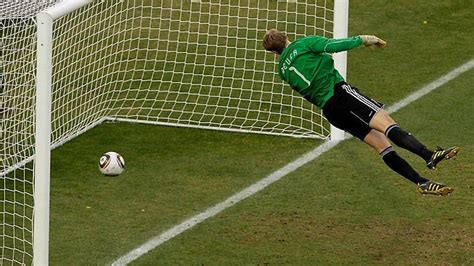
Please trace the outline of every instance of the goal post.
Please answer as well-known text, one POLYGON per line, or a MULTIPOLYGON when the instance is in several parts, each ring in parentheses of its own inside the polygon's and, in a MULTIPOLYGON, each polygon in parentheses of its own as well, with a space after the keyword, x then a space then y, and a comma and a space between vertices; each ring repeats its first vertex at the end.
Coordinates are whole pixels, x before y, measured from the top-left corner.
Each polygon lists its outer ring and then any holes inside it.
MULTIPOLYGON (((344 38, 348 37, 349 10, 349 0, 334 0, 334 13, 333 34, 333 38, 344 38)), ((345 80, 346 78, 347 74, 347 52, 346 51, 334 54, 333 53, 334 64, 336 68, 345 80)), ((339 129, 332 125, 330 125, 330 140, 343 140, 345 136, 344 131, 339 129)))
POLYGON ((36 111, 35 148, 35 154, 34 167, 35 171, 34 178, 34 197, 33 250, 33 265, 48 265, 49 251, 49 214, 50 192, 50 169, 51 117, 51 98, 52 68, 52 30, 53 18, 48 14, 43 12, 36 15, 37 23, 37 63, 36 86, 36 111))
POLYGON ((92 2, 88 0, 74 0, 61 2, 36 15, 37 29, 36 90, 36 125, 35 130, 34 191, 34 195, 33 254, 33 265, 49 265, 49 224, 50 202, 50 178, 51 156, 51 132, 52 84, 53 62, 53 22, 57 19, 92 2))
MULTIPOLYGON (((187 0, 173 1, 53 0, 30 1, 1 1, 0 6, 0 140, 0 196, 3 200, 0 213, 3 219, 1 245, 1 263, 48 265, 49 243, 49 218, 51 163, 50 151, 103 122, 114 121, 196 128, 302 138, 343 139, 345 135, 330 125, 319 110, 282 82, 277 75, 277 59, 261 47, 262 37, 269 28, 277 28, 287 33, 293 39, 308 35, 320 35, 338 38, 347 36, 348 0, 187 0)), ((344 77, 346 72, 346 54, 334 54, 335 65, 344 77)))

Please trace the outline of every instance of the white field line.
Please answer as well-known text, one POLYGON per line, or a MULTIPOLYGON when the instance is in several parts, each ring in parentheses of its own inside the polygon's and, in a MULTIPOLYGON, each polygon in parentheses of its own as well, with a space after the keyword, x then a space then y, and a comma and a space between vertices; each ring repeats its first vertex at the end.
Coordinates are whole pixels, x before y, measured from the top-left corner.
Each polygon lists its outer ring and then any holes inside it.
MULTIPOLYGON (((262 179, 225 200, 190 218, 179 224, 152 238, 143 244, 116 260, 112 265, 125 265, 131 262, 164 243, 198 224, 249 197, 264 189, 268 186, 296 170, 307 163, 317 158, 324 153, 330 150, 337 145, 340 141, 325 141, 323 144, 308 152, 262 179)), ((447 74, 421 88, 393 105, 387 109, 391 113, 395 112, 459 76, 474 67, 474 58, 466 63, 458 67, 447 74)))
POLYGON ((391 113, 395 112, 413 102, 436 89, 442 86, 448 82, 456 78, 463 73, 468 71, 474 67, 474 59, 472 59, 465 63, 454 69, 450 72, 442 76, 409 95, 405 98, 397 102, 388 108, 387 111, 391 113))

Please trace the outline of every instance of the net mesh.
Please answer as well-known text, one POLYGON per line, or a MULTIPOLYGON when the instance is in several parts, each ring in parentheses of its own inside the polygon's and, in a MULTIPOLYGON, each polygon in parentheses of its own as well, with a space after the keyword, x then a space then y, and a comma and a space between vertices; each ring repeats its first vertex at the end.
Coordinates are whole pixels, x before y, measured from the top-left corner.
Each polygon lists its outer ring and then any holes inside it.
POLYGON ((34 153, 34 113, 36 42, 36 28, 34 17, 39 11, 52 5, 58 1, 21 1, 5 0, 0 2, 0 141, 0 221, 1 225, 0 252, 0 265, 17 264, 31 264, 32 258, 33 199, 33 177, 34 171, 31 159, 34 153))
MULTIPOLYGON (((52 120, 52 146, 56 147, 105 120, 130 121, 157 124, 313 138, 326 138, 329 133, 329 125, 318 110, 281 82, 277 75, 277 57, 263 50, 261 40, 267 29, 277 28, 288 33, 290 39, 313 34, 332 36, 332 0, 287 1, 265 0, 234 0, 180 1, 130 0, 126 1, 96 0, 89 5, 54 21, 52 120)), ((1 157, 0 161, 2 244, 1 254, 2 262, 30 263, 32 255, 33 166, 31 162, 34 155, 34 124, 36 56, 36 29, 34 14, 60 1, 11 1, 0 2, 1 49, 0 74, 1 157)))
POLYGON ((60 142, 81 129, 105 117, 122 120, 182 126, 187 126, 303 137, 327 137, 328 125, 319 111, 281 82, 276 74, 276 57, 262 49, 260 41, 268 28, 278 28, 289 33, 291 38, 311 34, 330 35, 332 12, 327 1, 308 1, 304 3, 294 3, 271 1, 219 0, 196 3, 187 1, 128 1, 114 3, 98 1, 76 15, 64 17, 55 23, 54 74, 54 127, 53 139, 60 142))

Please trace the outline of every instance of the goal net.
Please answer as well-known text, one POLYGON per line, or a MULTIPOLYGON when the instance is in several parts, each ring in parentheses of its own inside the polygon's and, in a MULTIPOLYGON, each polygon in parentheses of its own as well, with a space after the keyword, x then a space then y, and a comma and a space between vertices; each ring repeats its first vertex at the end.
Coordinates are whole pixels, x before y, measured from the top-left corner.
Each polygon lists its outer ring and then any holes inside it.
MULTIPOLYGON (((274 28, 287 32, 291 39, 314 34, 332 37, 334 11, 332 0, 188 0, 172 1, 130 0, 126 1, 96 0, 53 21, 52 71, 51 144, 53 148, 59 146, 104 121, 131 122, 310 138, 327 138, 330 132, 329 125, 318 109, 314 107, 280 81, 277 75, 277 57, 261 48, 261 40, 267 29, 274 28)), ((2 262, 30 263, 32 255, 34 168, 32 162, 35 156, 35 130, 37 31, 36 14, 62 1, 27 1, 5 0, 0 3, 0 124, 0 180, 2 184, 0 188, 2 225, 2 262)))
POLYGON ((261 46, 261 40, 266 30, 273 27, 287 31, 292 38, 306 34, 330 35, 332 13, 325 1, 311 1, 303 3, 292 3, 273 1, 216 0, 199 2, 181 1, 99 1, 90 5, 74 16, 66 16, 55 23, 53 107, 54 139, 59 141, 102 119, 182 126, 305 137, 326 137, 329 132, 321 113, 280 81, 276 74, 276 60, 274 55, 264 51, 261 46))
POLYGON ((0 4, 0 221, 1 225, 0 230, 0 265, 28 264, 32 263, 33 239, 33 165, 31 161, 34 151, 34 123, 36 39, 36 28, 34 17, 40 11, 54 4, 56 1, 24 1, 2 0, 0 4))

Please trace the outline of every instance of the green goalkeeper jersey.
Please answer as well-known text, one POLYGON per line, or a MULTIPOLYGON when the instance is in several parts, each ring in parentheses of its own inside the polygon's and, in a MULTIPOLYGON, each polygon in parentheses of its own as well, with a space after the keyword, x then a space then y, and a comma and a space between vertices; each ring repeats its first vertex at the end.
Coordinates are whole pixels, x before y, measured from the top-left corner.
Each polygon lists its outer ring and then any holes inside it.
POLYGON ((334 62, 332 58, 331 53, 349 50, 362 45, 362 39, 358 36, 349 38, 335 39, 330 39, 320 36, 307 36, 291 43, 285 48, 280 56, 279 63, 279 75, 285 81, 295 90, 299 92, 304 98, 321 108, 323 108, 328 99, 332 97, 334 93, 334 85, 345 80, 334 67, 334 62))

